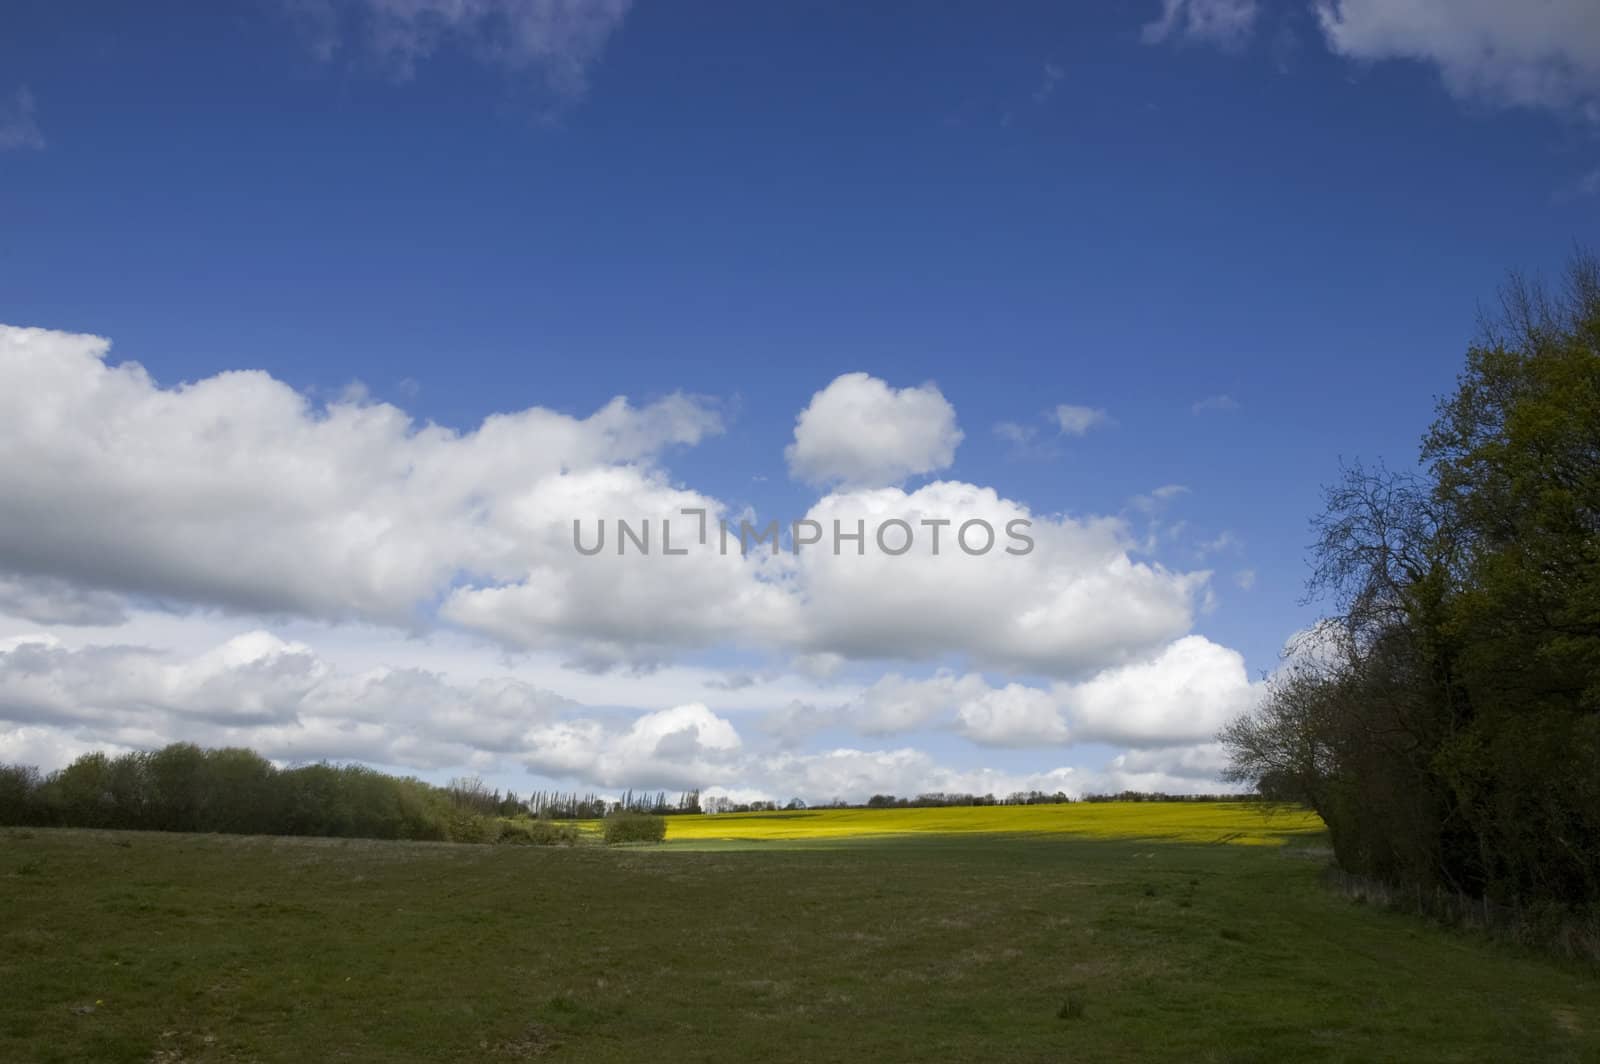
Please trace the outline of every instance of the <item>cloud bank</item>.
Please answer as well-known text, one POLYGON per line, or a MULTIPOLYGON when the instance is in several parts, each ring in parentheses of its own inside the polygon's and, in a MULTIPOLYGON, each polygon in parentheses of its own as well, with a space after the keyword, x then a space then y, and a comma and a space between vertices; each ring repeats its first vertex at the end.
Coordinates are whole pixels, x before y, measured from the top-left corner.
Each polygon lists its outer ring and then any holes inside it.
MULTIPOLYGON (((421 771, 467 768, 519 771, 580 786, 717 787, 823 799, 868 791, 1063 787, 1069 765, 1030 775, 956 768, 909 744, 940 734, 974 752, 1112 743, 1134 752, 1193 747, 1254 696, 1239 655, 1191 633, 1211 574, 1170 569, 1144 556, 1121 517, 1041 513, 986 486, 941 479, 910 489, 893 482, 948 465, 960 438, 953 407, 933 385, 897 389, 865 374, 845 374, 814 395, 797 420, 788 462, 824 487, 803 515, 819 529, 858 535, 839 548, 716 550, 675 524, 683 556, 622 549, 616 536, 594 555, 574 549, 574 521, 682 519, 682 510, 704 511, 709 530, 750 517, 724 500, 673 480, 665 465, 677 450, 710 442, 725 428, 717 402, 679 393, 640 403, 621 396, 582 416, 535 406, 494 415, 466 431, 419 421, 395 405, 351 397, 320 403, 258 370, 165 385, 95 336, 0 326, 0 454, 0 755, 55 761, 87 748, 143 748, 177 740, 253 747, 278 760, 355 759, 421 771), (436 634, 470 648, 440 667, 419 664, 436 634), (916 542, 893 550, 872 532, 895 526, 916 542), (742 662, 721 672, 692 664, 708 653, 742 662), (625 678, 660 669, 654 688, 625 678), (864 423, 881 449, 859 446, 864 423)), ((1077 772, 1075 789, 1112 778, 1077 772)))

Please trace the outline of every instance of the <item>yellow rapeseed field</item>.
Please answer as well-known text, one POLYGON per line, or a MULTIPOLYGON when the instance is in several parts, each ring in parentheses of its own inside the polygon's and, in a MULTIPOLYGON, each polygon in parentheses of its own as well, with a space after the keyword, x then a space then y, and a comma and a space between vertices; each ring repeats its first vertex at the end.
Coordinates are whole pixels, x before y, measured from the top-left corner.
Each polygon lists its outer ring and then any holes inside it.
POLYGON ((718 840, 791 840, 915 834, 1033 834, 1056 833, 1103 838, 1146 838, 1177 842, 1279 845, 1292 836, 1317 833, 1324 829, 1317 815, 1299 808, 1240 802, 1082 802, 1058 805, 816 810, 770 813, 669 816, 667 841, 718 840))

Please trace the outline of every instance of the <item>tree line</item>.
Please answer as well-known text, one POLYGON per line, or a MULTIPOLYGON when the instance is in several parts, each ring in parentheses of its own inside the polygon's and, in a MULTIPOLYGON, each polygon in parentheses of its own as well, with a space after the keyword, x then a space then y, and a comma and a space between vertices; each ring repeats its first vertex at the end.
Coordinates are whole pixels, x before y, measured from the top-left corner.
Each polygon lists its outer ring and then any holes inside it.
POLYGON ((454 800, 487 815, 512 816, 526 815, 541 819, 583 820, 600 819, 622 812, 662 815, 702 813, 699 789, 687 790, 672 798, 666 791, 638 792, 628 789, 619 799, 610 799, 593 792, 586 793, 545 790, 530 791, 525 799, 508 790, 503 796, 476 778, 453 779, 446 789, 454 800))
MULTIPOLYGON (((0 765, 0 824, 238 834, 270 834, 475 842, 572 842, 576 829, 556 830, 553 822, 710 813, 751 813, 806 810, 805 800, 736 802, 723 795, 703 798, 698 788, 678 793, 627 790, 615 799, 592 793, 534 790, 524 796, 493 788, 477 777, 455 778, 442 787, 411 777, 394 777, 360 765, 320 763, 282 769, 255 752, 240 748, 204 749, 181 742, 150 752, 84 754, 62 769, 46 774, 29 765, 0 765)), ((1032 790, 1003 795, 931 792, 909 797, 879 794, 860 804, 837 799, 810 808, 885 808, 1057 804, 1073 801, 1174 801, 1239 800, 1239 795, 1173 795, 1133 791, 1075 799, 1064 793, 1032 790)), ((665 828, 647 820, 609 826, 604 834, 614 842, 658 838, 665 828)))
POLYGON ((1051 792, 1030 790, 1016 792, 1000 797, 990 794, 980 795, 936 792, 920 794, 909 798, 882 794, 874 795, 865 802, 865 808, 903 808, 1066 804, 1074 802, 1234 802, 1252 800, 1257 796, 1250 794, 1179 794, 1126 790, 1115 793, 1088 793, 1075 797, 1061 791, 1051 792))
POLYGON ((1316 519, 1311 592, 1331 604, 1330 616, 1300 638, 1258 709, 1231 724, 1221 736, 1231 753, 1230 778, 1254 785, 1263 795, 1304 801, 1327 822, 1337 862, 1347 872, 1401 888, 1400 896, 1454 895, 1513 909, 1528 921, 1582 936, 1600 956, 1600 262, 1580 252, 1557 291, 1513 276, 1496 312, 1486 316, 1455 386, 1440 399, 1414 472, 1350 465, 1327 491, 1325 511, 1316 519))
POLYGON ((98 751, 82 755, 64 768, 46 774, 29 765, 0 765, 0 825, 346 837, 492 843, 569 843, 577 840, 576 827, 554 823, 555 819, 631 817, 629 832, 651 836, 658 813, 684 811, 698 803, 698 792, 687 792, 671 804, 663 793, 624 796, 621 801, 539 792, 528 800, 491 788, 476 778, 455 779, 442 788, 412 777, 394 777, 360 765, 320 763, 282 769, 255 752, 240 748, 204 749, 181 742, 153 751, 109 755, 98 751))

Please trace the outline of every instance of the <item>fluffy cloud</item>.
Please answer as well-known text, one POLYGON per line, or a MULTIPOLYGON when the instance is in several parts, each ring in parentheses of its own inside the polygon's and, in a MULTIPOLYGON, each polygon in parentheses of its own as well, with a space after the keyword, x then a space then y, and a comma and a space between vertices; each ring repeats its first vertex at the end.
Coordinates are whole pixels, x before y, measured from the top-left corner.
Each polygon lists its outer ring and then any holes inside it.
POLYGON ((541 74, 552 91, 566 98, 580 97, 587 88, 587 72, 629 11, 630 0, 292 0, 292 10, 309 34, 313 48, 323 60, 330 59, 348 35, 355 35, 380 63, 401 78, 411 78, 418 63, 447 47, 458 48, 479 59, 512 72, 541 74))
MULTIPOLYGON (((24 635, 0 639, 0 759, 56 767, 90 749, 147 749, 181 739, 209 745, 246 745, 281 761, 352 759, 430 773, 528 771, 561 785, 603 789, 702 787, 754 797, 858 800, 879 792, 907 794, 936 790, 1005 794, 1017 790, 1212 790, 1221 753, 1205 740, 1129 750, 1099 772, 1062 768, 1019 775, 980 767, 956 768, 916 749, 866 750, 844 747, 805 751, 792 742, 749 747, 731 717, 696 701, 660 710, 601 710, 584 706, 502 671, 456 676, 421 668, 353 667, 301 642, 250 630, 192 654, 132 645, 68 644, 50 635, 24 635)), ((1181 646, 1144 664, 1150 673, 1169 673, 1153 693, 1140 694, 1130 670, 1115 670, 1080 685, 990 687, 978 674, 886 677, 862 689, 818 692, 825 709, 797 702, 765 722, 769 737, 774 719, 794 726, 793 740, 830 728, 870 735, 946 729, 985 746, 1063 746, 1080 694, 1111 687, 1134 692, 1129 711, 1169 725, 1191 711, 1203 719, 1169 728, 1173 733, 1199 735, 1234 708, 1217 699, 1190 704, 1194 691, 1217 687, 1207 672, 1232 668, 1225 651, 1209 664, 1185 663, 1181 646)))
POLYGON ((896 484, 910 476, 948 468, 963 437, 953 408, 934 384, 897 389, 870 375, 858 372, 841 375, 814 396, 797 418, 793 441, 785 451, 791 475, 810 484, 839 483, 856 488, 896 484))
POLYGON ((22 723, 69 722, 146 726, 152 714, 163 713, 203 723, 257 725, 293 719, 297 706, 325 675, 325 668, 304 645, 287 643, 261 631, 240 636, 188 662, 172 663, 153 649, 111 645, 69 650, 53 640, 16 640, 0 654, 0 711, 10 720, 22 723))
POLYGON ((738 775, 743 742, 731 723, 700 704, 689 704, 636 717, 626 728, 612 729, 591 718, 558 722, 528 733, 529 750, 523 761, 533 771, 555 778, 574 778, 609 788, 637 787, 686 789, 738 775))
MULTIPOLYGON (((234 372, 162 388, 136 363, 111 364, 104 339, 0 326, 0 451, 0 708, 0 747, 64 757, 86 748, 146 748, 178 739, 253 747, 278 760, 348 758, 418 770, 522 769, 588 786, 768 788, 774 797, 863 797, 872 791, 1058 789, 1066 778, 950 769, 915 751, 804 750, 825 730, 868 738, 935 732, 983 746, 1057 748, 1098 739, 1143 749, 1203 742, 1253 694, 1237 654, 1187 634, 1210 575, 1143 562, 1121 519, 1043 514, 978 485, 940 480, 917 489, 854 487, 866 458, 806 514, 824 538, 795 552, 717 550, 718 521, 739 522, 724 502, 671 481, 661 456, 722 430, 715 407, 680 395, 639 407, 620 397, 585 418, 535 407, 492 417, 468 432, 415 422, 397 407, 353 398, 319 404, 261 372, 234 372), (691 652, 753 650, 726 674, 673 663, 691 652), (617 553, 617 520, 652 521, 652 551, 617 553), (573 543, 573 523, 609 525, 605 550, 586 556, 573 543), (728 713, 767 711, 758 748, 746 746, 728 713), (877 677, 858 663, 888 660, 942 667, 877 677), (670 517, 680 556, 663 554, 661 519, 670 517), (705 510, 709 540, 702 544, 685 509, 705 510), (499 662, 483 635, 520 652, 499 662), (590 667, 653 664, 654 675, 590 667)), ((839 396, 860 385, 889 404, 866 422, 903 422, 887 442, 938 441, 944 457, 896 458, 898 471, 948 460, 959 436, 949 404, 932 388, 897 390, 860 376, 819 391, 796 430, 814 460, 839 396)))
POLYGON ((1223 725, 1255 704, 1261 686, 1250 681, 1241 654, 1199 636, 1185 636, 1136 661, 1106 668, 1081 681, 1035 686, 1014 682, 992 687, 979 673, 957 675, 945 671, 920 680, 896 674, 885 676, 850 700, 825 706, 797 702, 767 715, 765 729, 791 742, 820 731, 843 728, 874 736, 929 730, 952 730, 979 745, 1013 747, 1057 746, 1079 741, 1099 741, 1138 748, 1179 747, 1208 742, 1223 725))
POLYGON ((181 739, 212 745, 246 745, 279 760, 346 758, 424 768, 482 762, 497 754, 524 753, 533 730, 569 704, 551 693, 506 677, 459 685, 424 670, 383 668, 354 673, 337 670, 305 644, 285 641, 262 630, 240 634, 201 654, 185 657, 149 647, 90 645, 71 649, 46 636, 13 638, 0 645, 0 719, 19 729, 59 729, 61 750, 81 750, 87 746, 150 747, 181 739))
POLYGON ((1078 737, 1140 747, 1208 741, 1228 721, 1254 704, 1259 686, 1251 683, 1242 655, 1199 636, 1187 636, 1172 643, 1150 659, 1108 669, 1079 684, 1061 686, 1057 692, 1067 718, 1078 737))
POLYGON ((148 647, 87 645, 71 648, 48 636, 13 637, 0 647, 0 758, 56 767, 91 749, 120 750, 155 747, 181 738, 210 745, 246 745, 278 760, 353 759, 425 771, 457 767, 490 769, 516 763, 546 778, 602 788, 764 787, 816 797, 858 792, 843 764, 855 761, 861 788, 926 789, 950 778, 924 755, 764 755, 747 750, 732 722, 699 702, 627 717, 599 716, 551 693, 503 675, 462 683, 424 670, 382 668, 355 672, 337 667, 308 646, 253 630, 190 657, 148 647))
POLYGON ((1145 43, 1153 44, 1176 40, 1193 40, 1230 48, 1242 45, 1252 32, 1259 13, 1257 0, 1163 0, 1161 15, 1142 27, 1141 36, 1145 43))
MULTIPOLYGON (((987 488, 941 480, 910 493, 893 488, 832 494, 820 500, 806 516, 825 530, 825 543, 799 553, 797 582, 805 599, 803 639, 807 647, 855 658, 927 659, 945 653, 961 653, 987 665, 1055 675, 1080 673, 1138 656, 1189 630, 1195 596, 1206 585, 1209 573, 1174 573, 1158 565, 1133 561, 1123 523, 1109 518, 1076 519, 1037 514, 987 488), (889 546, 897 548, 904 533, 885 524, 903 520, 917 537, 911 551, 892 557, 870 544, 860 556, 849 543, 836 556, 831 549, 835 521, 842 530, 889 528, 889 546), (969 555, 957 543, 962 525, 970 521, 983 521, 995 532, 994 547, 984 555, 969 555), (1023 520, 1034 547, 1023 555, 1005 553, 1025 548, 1006 531, 1023 520), (940 534, 939 554, 932 553, 933 533, 940 534)), ((966 541, 975 550, 988 540, 982 527, 974 525, 966 541)))
MULTIPOLYGON (((1158 749, 1131 750, 1115 756, 1108 765, 1108 770, 1129 777, 1145 777, 1157 775, 1169 778, 1178 777, 1193 780, 1213 780, 1227 767, 1229 758, 1226 748, 1220 743, 1206 742, 1193 745, 1158 749)), ((1130 789, 1164 789, 1159 787, 1135 787, 1130 785, 1130 789)))
POLYGON ((1315 7, 1326 41, 1333 52, 1356 60, 1413 59, 1434 65, 1453 95, 1502 105, 1579 109, 1592 120, 1600 121, 1600 9, 1590 0, 1541 0, 1535 3, 1515 3, 1504 0, 1319 0, 1315 7))
POLYGON ((957 713, 961 732, 974 741, 986 745, 1022 747, 1066 743, 1069 733, 1054 696, 1048 691, 1012 682, 1001 689, 989 691, 963 704, 957 713))
POLYGON ((736 539, 729 554, 721 553, 716 526, 730 516, 718 500, 668 485, 664 480, 632 468, 613 468, 549 477, 530 485, 508 508, 519 530, 522 570, 512 582, 461 587, 451 592, 441 608, 442 616, 513 646, 571 648, 574 660, 596 668, 618 663, 661 663, 677 651, 720 643, 782 644, 800 627, 797 602, 780 583, 782 562, 758 550, 742 558, 736 539), (621 555, 617 520, 627 520, 635 531, 649 522, 652 554, 634 550, 630 541, 621 555), (580 520, 584 547, 595 547, 602 520, 608 535, 604 549, 594 556, 579 555, 573 540, 573 520, 580 520), (680 517, 685 508, 707 511, 708 543, 698 544, 697 520, 680 517), (682 556, 663 555, 662 521, 668 519, 673 550, 688 549, 682 556))
MULTIPOLYGON (((470 434, 416 423, 393 405, 344 401, 319 406, 261 371, 230 372, 173 388, 160 388, 137 363, 107 364, 108 341, 96 337, 0 326, 0 370, 9 384, 0 396, 0 448, 9 458, 0 468, 0 566, 12 596, 73 585, 238 610, 414 624, 417 606, 463 572, 507 580, 525 577, 539 552, 554 550, 552 523, 533 512, 552 495, 571 503, 571 513, 602 513, 631 491, 649 506, 661 483, 649 466, 659 451, 721 430, 716 413, 696 400, 677 395, 639 409, 619 398, 583 420, 537 407, 490 418, 470 434)), ((70 601, 40 601, 29 613, 77 609, 70 601)), ((559 555, 572 559, 569 524, 559 555)))
MULTIPOLYGON (((656 464, 662 452, 721 430, 716 412, 701 401, 677 395, 640 408, 618 398, 585 419, 535 407, 490 418, 470 433, 417 424, 394 405, 348 401, 318 405, 262 372, 232 372, 171 388, 159 387, 137 363, 107 364, 104 339, 0 327, 0 369, 14 385, 0 397, 0 446, 11 458, 0 470, 0 601, 41 622, 103 622, 122 608, 117 594, 241 612, 369 621, 420 630, 438 616, 518 648, 549 648, 587 665, 663 662, 688 649, 740 644, 831 660, 881 657, 923 661, 954 653, 991 665, 1066 676, 1132 659, 1187 631, 1206 573, 1178 573, 1135 560, 1119 520, 1045 516, 978 486, 942 481, 918 489, 839 490, 820 499, 808 514, 829 541, 795 555, 716 550, 717 522, 731 515, 719 500, 672 484, 656 464), (899 547, 894 520, 904 521, 918 539, 910 552, 894 557, 876 542, 831 551, 832 531, 891 529, 888 549, 899 547), (654 521, 654 552, 617 554, 617 520, 654 521), (606 549, 586 557, 574 545, 573 521, 612 529, 606 549), (660 521, 669 516, 686 556, 664 556, 660 521), (701 547, 685 508, 706 510, 710 542, 701 547), (1007 533, 1030 521, 1031 553, 1012 555, 1025 542, 1007 533)), ((958 436, 949 405, 933 388, 895 391, 870 378, 845 377, 820 392, 799 422, 796 446, 814 461, 829 421, 863 394, 885 400, 890 408, 863 415, 869 425, 899 424, 882 442, 935 441, 947 456, 958 436)), ((896 468, 921 466, 900 449, 896 468)))
POLYGON ((1219 784, 1218 776, 1228 763, 1227 751, 1217 743, 1203 743, 1190 746, 1149 750, 1132 750, 1115 756, 1105 768, 1093 775, 1090 789, 1102 793, 1119 793, 1126 790, 1175 794, 1182 793, 1225 793, 1238 790, 1238 786, 1219 784))

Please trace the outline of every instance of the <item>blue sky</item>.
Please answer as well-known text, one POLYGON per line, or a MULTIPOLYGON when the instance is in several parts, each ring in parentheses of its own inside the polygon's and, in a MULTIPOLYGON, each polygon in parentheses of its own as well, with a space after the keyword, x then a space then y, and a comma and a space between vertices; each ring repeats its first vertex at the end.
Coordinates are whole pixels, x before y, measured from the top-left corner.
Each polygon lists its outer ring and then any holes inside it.
MULTIPOLYGON (((578 4, 364 0, 139 5, 21 2, 0 21, 0 322, 111 339, 110 365, 135 359, 162 389, 251 368, 318 402, 337 401, 357 381, 372 403, 469 434, 489 415, 540 407, 583 419, 620 394, 640 408, 680 393, 715 411, 721 430, 659 447, 649 460, 667 481, 768 518, 799 518, 827 491, 792 478, 783 458, 801 409, 841 374, 865 373, 898 390, 934 383, 964 434, 950 462, 894 481, 909 492, 937 479, 987 487, 1041 515, 1121 517, 1130 543, 1160 532, 1133 560, 1211 576, 1184 632, 1239 652, 1252 679, 1275 665, 1282 641, 1315 615, 1300 602, 1309 520, 1342 455, 1405 464, 1474 332, 1474 315, 1510 268, 1549 272, 1600 228, 1600 17, 1582 3, 1544 5, 1206 0, 1094 5, 578 4), (1062 431, 1052 412, 1064 404, 1105 413, 1081 435, 1062 431), (1182 486, 1157 508, 1137 501, 1164 485, 1182 486)), ((143 641, 177 656, 257 628, 292 646, 399 642, 382 667, 402 668, 450 644, 437 675, 526 668, 525 650, 434 612, 462 572, 421 597, 422 633, 360 608, 251 610, 200 578, 130 553, 121 573, 24 550, 57 511, 39 508, 0 547, 0 572, 37 593, 126 595, 130 628, 46 624, 19 607, 3 635, 43 634, 72 650, 143 641)), ((946 727, 859 736, 838 716, 797 749, 920 750, 960 769, 1100 771, 1116 741, 973 743, 946 727)), ((43 720, 36 707, 10 725, 19 757, 191 735, 176 708, 160 728, 127 712, 112 725, 43 720)), ((838 682, 976 668, 994 689, 1060 680, 944 645, 913 662, 847 656, 838 682)), ((682 667, 783 671, 792 648, 710 637, 671 656, 682 667)), ((603 715, 670 710, 626 691, 570 696, 557 669, 536 683, 603 715)), ((471 761, 498 781, 526 778, 514 753, 471 761)), ((607 783, 603 751, 566 776, 545 767, 534 776, 607 783)), ((754 711, 711 706, 755 750, 754 711)), ((743 765, 725 785, 760 790, 762 773, 743 765)), ((341 748, 289 744, 283 755, 341 756, 341 748)), ((714 723, 668 719, 709 743, 714 723)), ((530 649, 562 658, 560 635, 530 649)), ((386 753, 369 759, 441 773, 386 753)))

